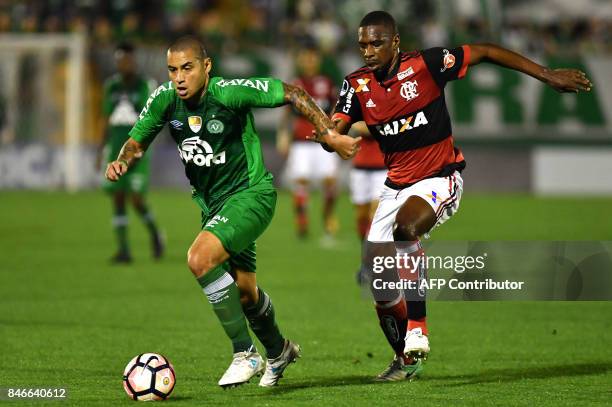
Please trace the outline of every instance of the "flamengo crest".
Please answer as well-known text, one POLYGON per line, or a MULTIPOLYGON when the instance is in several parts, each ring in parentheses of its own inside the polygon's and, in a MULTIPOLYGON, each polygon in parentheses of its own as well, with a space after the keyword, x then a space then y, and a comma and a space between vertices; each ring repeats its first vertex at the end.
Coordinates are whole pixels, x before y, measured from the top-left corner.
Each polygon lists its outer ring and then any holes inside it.
POLYGON ((416 80, 412 81, 407 81, 401 84, 400 95, 408 101, 413 99, 417 97, 419 95, 417 92, 417 86, 418 84, 416 80))

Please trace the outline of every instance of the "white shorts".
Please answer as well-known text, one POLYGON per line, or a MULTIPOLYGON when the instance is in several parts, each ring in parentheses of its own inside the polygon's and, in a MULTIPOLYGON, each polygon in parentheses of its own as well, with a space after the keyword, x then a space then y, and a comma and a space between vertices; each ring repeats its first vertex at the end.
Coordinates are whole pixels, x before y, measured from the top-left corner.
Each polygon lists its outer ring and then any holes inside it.
POLYGON ((458 210, 463 188, 463 181, 458 171, 448 177, 440 177, 425 179, 405 189, 397 190, 384 186, 379 204, 374 216, 367 240, 371 242, 390 242, 394 240, 393 232, 396 215, 400 208, 410 196, 419 196, 429 203, 436 214, 436 223, 432 229, 445 222, 458 210))
POLYGON ((298 179, 319 180, 325 178, 335 178, 338 172, 339 158, 336 153, 330 153, 324 150, 318 143, 309 141, 296 141, 291 144, 287 164, 287 176, 290 181, 298 179))
POLYGON ((379 199, 383 188, 387 173, 386 169, 369 170, 354 168, 352 168, 350 172, 350 191, 351 201, 353 204, 360 205, 366 204, 379 199))

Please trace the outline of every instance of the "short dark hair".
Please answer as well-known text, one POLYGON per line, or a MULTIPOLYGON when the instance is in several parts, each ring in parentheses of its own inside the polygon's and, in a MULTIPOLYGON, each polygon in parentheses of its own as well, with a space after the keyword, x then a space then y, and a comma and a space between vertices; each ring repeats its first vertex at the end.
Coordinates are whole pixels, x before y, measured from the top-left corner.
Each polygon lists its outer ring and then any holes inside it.
POLYGON ((135 50, 135 48, 133 44, 129 42, 125 41, 118 43, 115 50, 116 51, 120 51, 126 54, 133 54, 135 50))
POLYGON ((197 59, 203 60, 207 57, 207 53, 205 49, 204 43, 197 37, 192 35, 187 35, 179 38, 169 47, 169 51, 172 52, 183 51, 189 49, 193 50, 197 59))
POLYGON ((397 34, 398 32, 396 23, 394 18, 387 12, 378 10, 379 11, 373 11, 365 15, 362 19, 360 23, 359 27, 363 27, 375 25, 381 25, 391 29, 393 34, 397 34))

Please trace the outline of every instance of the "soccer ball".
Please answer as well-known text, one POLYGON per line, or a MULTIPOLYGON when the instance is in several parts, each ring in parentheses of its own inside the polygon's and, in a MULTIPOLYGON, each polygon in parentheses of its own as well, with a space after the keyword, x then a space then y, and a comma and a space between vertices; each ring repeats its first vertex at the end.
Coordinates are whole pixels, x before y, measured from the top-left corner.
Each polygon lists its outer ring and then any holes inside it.
POLYGON ((167 358, 162 355, 154 353, 144 353, 133 358, 127 365, 124 371, 123 380, 123 387, 130 398, 141 401, 148 401, 165 400, 171 393, 175 384, 175 375, 173 366, 167 358))

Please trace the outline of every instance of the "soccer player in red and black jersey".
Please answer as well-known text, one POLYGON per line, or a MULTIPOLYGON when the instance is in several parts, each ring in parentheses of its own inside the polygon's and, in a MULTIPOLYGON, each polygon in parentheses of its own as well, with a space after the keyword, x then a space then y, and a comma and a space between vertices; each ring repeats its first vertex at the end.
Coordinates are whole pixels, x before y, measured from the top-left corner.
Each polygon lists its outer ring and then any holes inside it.
MULTIPOLYGON (((321 182, 323 199, 323 223, 325 235, 322 242, 330 242, 337 229, 337 221, 334 215, 334 209, 337 193, 336 183, 339 161, 337 154, 328 154, 315 144, 308 140, 315 128, 306 118, 293 112, 291 108, 287 107, 285 114, 279 125, 277 137, 277 147, 282 156, 288 156, 286 172, 292 184, 298 238, 303 238, 307 236, 309 226, 308 213, 309 190, 311 182, 321 182)), ((296 64, 298 75, 292 84, 305 90, 325 112, 330 113, 336 101, 337 90, 332 79, 328 76, 321 72, 321 55, 314 42, 309 42, 297 53, 296 64)))
MULTIPOLYGON (((589 91, 592 85, 583 72, 573 69, 549 69, 513 52, 493 44, 473 44, 452 48, 432 48, 420 51, 400 52, 400 40, 394 18, 384 11, 375 11, 366 15, 361 21, 358 33, 359 50, 366 65, 345 77, 333 117, 338 132, 345 135, 352 123, 363 120, 381 147, 388 171, 380 201, 368 237, 368 242, 394 242, 398 254, 415 258, 424 254, 418 239, 454 215, 459 206, 463 183, 460 174, 466 164, 461 151, 455 147, 450 120, 444 97, 444 87, 447 82, 465 77, 469 67, 486 61, 527 74, 562 92, 589 91)), ((378 376, 378 380, 393 381, 413 378, 421 371, 422 363, 430 350, 427 330, 425 301, 410 301, 400 291, 395 300, 377 302, 376 307, 382 329, 395 352, 395 358, 388 368, 378 376)), ((409 271, 422 278, 425 272, 421 269, 409 271)))

